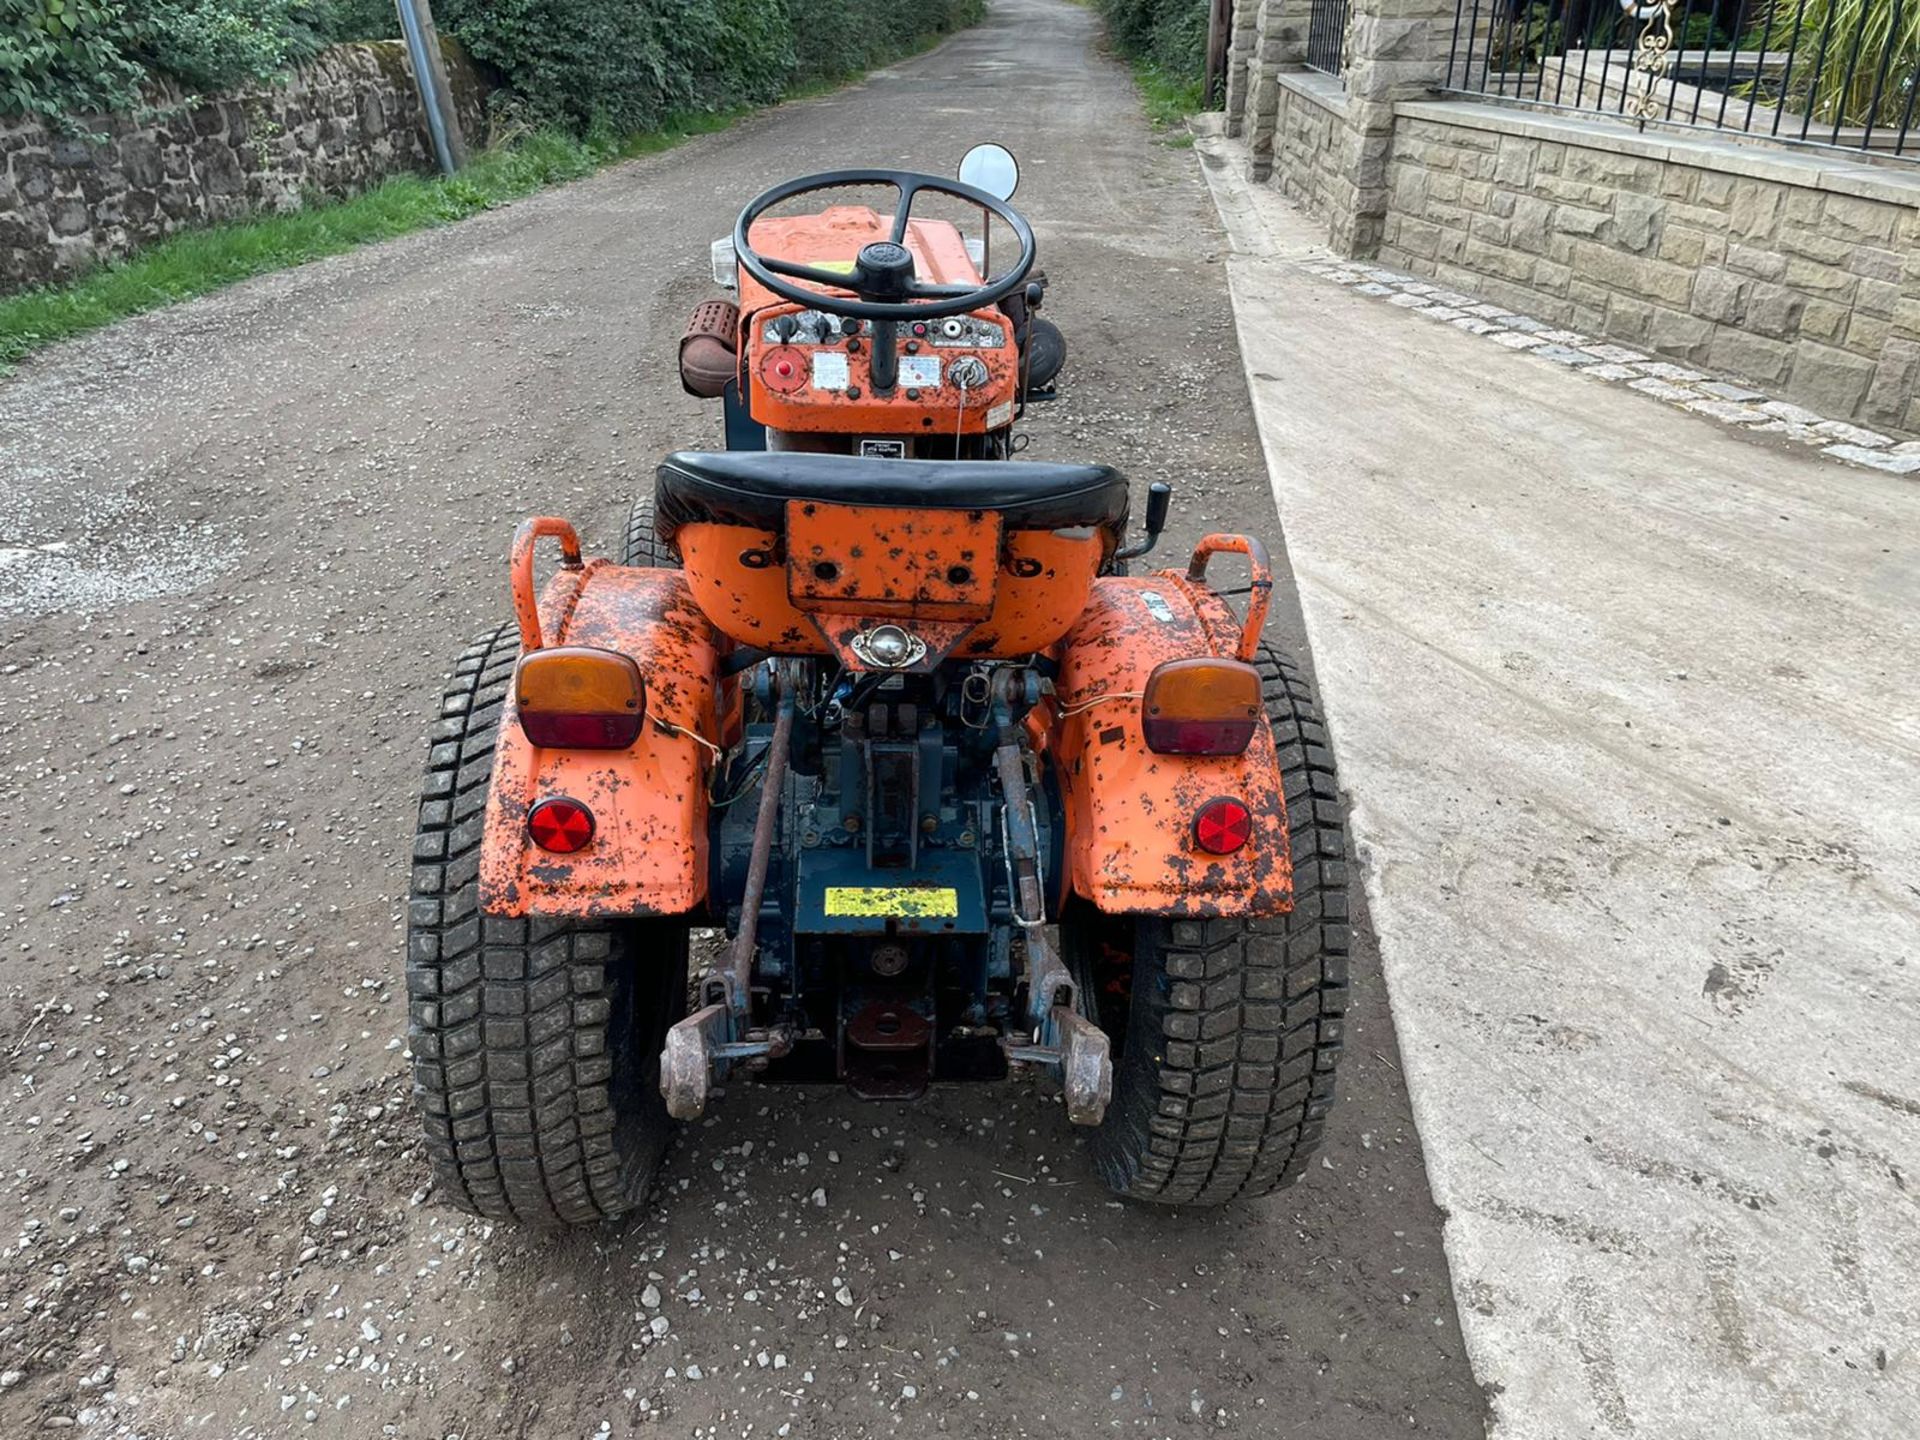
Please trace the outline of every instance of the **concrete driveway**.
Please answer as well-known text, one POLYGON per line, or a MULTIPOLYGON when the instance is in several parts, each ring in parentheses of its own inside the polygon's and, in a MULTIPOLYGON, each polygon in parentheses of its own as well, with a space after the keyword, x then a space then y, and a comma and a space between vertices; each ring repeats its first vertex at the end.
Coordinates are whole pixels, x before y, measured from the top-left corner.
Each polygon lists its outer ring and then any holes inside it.
POLYGON ((1321 233, 1267 189, 1248 189, 1230 146, 1211 140, 1202 157, 1233 239, 1230 268, 1244 358, 1354 821, 1470 1351, 1502 1440, 1627 1436, 1888 1440, 1920 1430, 1920 484, 1733 435, 1714 423, 1357 296, 1301 270, 1321 233))

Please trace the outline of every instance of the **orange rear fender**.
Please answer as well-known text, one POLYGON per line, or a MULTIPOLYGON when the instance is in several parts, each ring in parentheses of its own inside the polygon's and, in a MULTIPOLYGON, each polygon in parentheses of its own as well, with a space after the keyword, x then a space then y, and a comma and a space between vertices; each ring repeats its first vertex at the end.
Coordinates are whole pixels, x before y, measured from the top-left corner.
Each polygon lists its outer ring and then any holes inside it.
POLYGON ((1096 581, 1087 608, 1061 643, 1053 718, 1039 738, 1054 761, 1066 817, 1066 888, 1103 910, 1193 917, 1270 915, 1291 910, 1292 888, 1285 803, 1272 734, 1259 725, 1247 750, 1238 756, 1160 755, 1147 749, 1141 719, 1141 696, 1152 670, 1165 660, 1236 656, 1243 627, 1213 593, 1181 573, 1166 571, 1146 578, 1110 577, 1096 581), (1225 857, 1203 851, 1194 838, 1194 817, 1209 800, 1240 798, 1254 815, 1253 835, 1242 849, 1225 857))
POLYGON ((596 559, 558 572, 542 593, 527 642, 599 647, 633 657, 646 686, 646 721, 639 739, 626 750, 541 749, 529 743, 518 721, 515 690, 510 689, 499 733, 480 861, 480 897, 485 913, 503 916, 614 916, 687 913, 702 907, 708 890, 708 782, 728 700, 716 683, 719 640, 678 571, 620 566, 596 559), (568 855, 543 852, 528 838, 527 813, 541 798, 566 795, 585 804, 595 817, 595 833, 584 849, 568 855))

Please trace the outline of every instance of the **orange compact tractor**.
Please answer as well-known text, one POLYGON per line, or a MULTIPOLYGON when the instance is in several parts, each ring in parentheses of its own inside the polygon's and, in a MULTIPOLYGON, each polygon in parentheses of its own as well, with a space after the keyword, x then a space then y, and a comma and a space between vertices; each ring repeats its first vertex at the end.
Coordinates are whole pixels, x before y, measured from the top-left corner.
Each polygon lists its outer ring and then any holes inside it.
POLYGON ((852 170, 791 181, 748 204, 714 268, 738 299, 702 304, 680 349, 684 384, 726 405, 728 450, 670 455, 634 509, 621 562, 588 556, 566 520, 530 519, 512 542, 512 619, 459 661, 435 730, 415 843, 407 958, 414 1092, 443 1194, 482 1215, 586 1223, 637 1205, 677 1121, 703 1115, 721 1082, 839 1082, 869 1100, 909 1101, 937 1082, 1049 1075, 1112 1188, 1140 1200, 1203 1205, 1266 1192, 1303 1173, 1331 1103, 1346 991, 1346 862, 1332 758, 1300 670, 1261 638, 1272 578, 1258 539, 1209 534, 1176 569, 1141 570, 1168 513, 1168 486, 1149 487, 1143 538, 1129 544, 1129 484, 1112 468, 1013 460, 1021 414, 1049 392, 1065 354, 1059 332, 1040 318, 1033 230, 1011 206, 1013 158, 995 145, 971 151, 956 182, 921 174, 852 170), (981 238, 914 210, 932 194, 1003 222, 1019 252, 996 273, 981 238), (879 186, 898 204, 772 213, 818 191, 879 186), (1251 572, 1237 615, 1208 575, 1251 572), (535 587, 540 542, 557 542, 558 569, 535 587), (691 975, 690 936, 714 935, 691 975))

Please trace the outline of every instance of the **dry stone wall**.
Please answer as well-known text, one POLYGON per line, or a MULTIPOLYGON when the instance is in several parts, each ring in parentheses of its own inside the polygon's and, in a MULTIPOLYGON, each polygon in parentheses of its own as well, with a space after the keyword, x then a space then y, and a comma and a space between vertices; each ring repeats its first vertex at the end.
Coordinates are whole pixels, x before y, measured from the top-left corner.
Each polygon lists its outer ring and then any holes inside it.
MULTIPOLYGON (((403 43, 390 41, 332 47, 275 85, 197 97, 156 85, 148 114, 80 117, 85 136, 65 135, 33 119, 0 119, 0 294, 66 278, 87 267, 187 228, 254 213, 298 209, 309 196, 339 198, 356 194, 394 174, 432 170, 435 161, 403 43)), ((480 134, 485 85, 456 43, 443 42, 454 93, 469 137, 480 134)))

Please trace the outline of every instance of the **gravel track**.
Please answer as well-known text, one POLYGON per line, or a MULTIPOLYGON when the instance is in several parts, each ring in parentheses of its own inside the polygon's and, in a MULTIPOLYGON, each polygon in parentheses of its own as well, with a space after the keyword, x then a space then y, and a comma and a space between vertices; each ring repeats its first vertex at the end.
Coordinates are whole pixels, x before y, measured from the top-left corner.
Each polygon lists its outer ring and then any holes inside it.
POLYGON ((1479 1435, 1485 1406, 1469 1375, 1370 939, 1359 934, 1349 1055, 1323 1161, 1299 1188, 1234 1211, 1193 1216, 1118 1203, 1103 1190, 1059 1106, 1021 1088, 942 1089, 914 1111, 861 1105, 836 1092, 737 1090, 674 1148, 655 1206, 622 1227, 549 1239, 470 1221, 432 1194, 406 1097, 400 907, 426 726, 459 643, 506 611, 506 540, 524 512, 570 514, 597 550, 618 550, 627 503, 667 449, 718 442, 718 415, 680 393, 670 370, 680 323, 708 288, 706 246, 759 187, 805 170, 883 161, 948 172, 968 142, 998 136, 1016 148, 1071 358, 1062 402, 1033 416, 1034 455, 1103 459, 1180 487, 1171 548, 1218 524, 1279 536, 1239 365, 1215 219, 1192 154, 1151 137, 1123 69, 1097 53, 1091 15, 1055 0, 1000 0, 986 26, 867 82, 448 228, 260 280, 45 353, 0 384, 0 814, 1 1159, 15 1232, 0 1241, 0 1435, 68 1428, 108 1436, 764 1436, 1479 1435))

